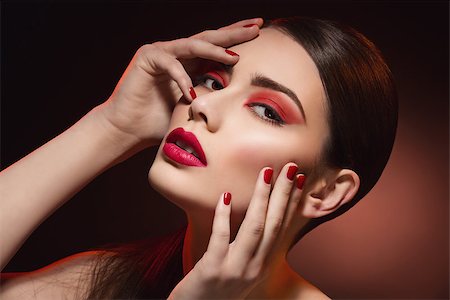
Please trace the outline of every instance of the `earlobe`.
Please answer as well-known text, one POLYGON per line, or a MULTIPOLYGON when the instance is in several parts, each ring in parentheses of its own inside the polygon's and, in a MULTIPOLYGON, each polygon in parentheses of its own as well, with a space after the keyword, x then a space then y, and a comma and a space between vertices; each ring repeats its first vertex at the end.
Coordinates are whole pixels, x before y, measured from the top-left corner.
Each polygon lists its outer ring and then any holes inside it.
POLYGON ((321 178, 315 182, 305 196, 302 211, 302 216, 309 218, 317 218, 331 213, 336 210, 344 204, 350 201, 355 195, 359 189, 360 181, 359 177, 353 170, 347 169, 338 170, 327 172, 324 178, 321 178))

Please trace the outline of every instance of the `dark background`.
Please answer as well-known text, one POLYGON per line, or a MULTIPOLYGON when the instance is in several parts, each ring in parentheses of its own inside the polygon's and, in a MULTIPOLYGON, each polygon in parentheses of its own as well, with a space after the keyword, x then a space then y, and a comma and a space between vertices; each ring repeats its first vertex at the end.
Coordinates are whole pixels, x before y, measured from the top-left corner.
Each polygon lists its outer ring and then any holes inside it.
MULTIPOLYGON (((333 298, 448 298, 449 294, 448 151, 449 124, 448 69, 448 2, 424 1, 404 2, 363 2, 213 1, 91 2, 71 3, 2 1, 1 6, 1 165, 5 168, 69 127, 92 108, 107 99, 135 51, 144 43, 186 36, 208 28, 216 28, 243 18, 260 16, 267 18, 301 15, 339 20, 358 29, 376 43, 384 54, 397 80, 400 98, 400 115, 397 139, 391 159, 381 180, 367 197, 347 214, 318 228, 295 247, 289 258, 294 268, 333 298)), ((154 193, 147 182, 147 175, 155 150, 149 149, 104 173, 49 218, 33 233, 4 271, 29 271, 46 265, 60 258, 107 243, 127 241, 167 233, 185 224, 184 214, 173 205, 154 193)))

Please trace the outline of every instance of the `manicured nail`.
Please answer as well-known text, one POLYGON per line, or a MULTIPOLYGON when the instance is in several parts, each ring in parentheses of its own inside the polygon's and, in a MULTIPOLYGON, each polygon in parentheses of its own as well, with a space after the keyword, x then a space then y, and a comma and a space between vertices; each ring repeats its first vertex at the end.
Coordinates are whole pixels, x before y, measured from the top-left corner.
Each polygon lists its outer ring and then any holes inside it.
POLYGON ((273 173, 273 169, 266 169, 264 172, 264 181, 266 184, 270 184, 273 173))
POLYGON ((240 56, 238 54, 230 50, 226 49, 225 52, 230 55, 233 56, 240 56))
POLYGON ((293 165, 288 168, 287 177, 289 180, 293 180, 294 177, 298 169, 298 167, 294 165, 293 165))
POLYGON ((259 25, 256 24, 248 24, 246 25, 242 26, 248 28, 250 27, 257 26, 259 25))
POLYGON ((227 192, 225 194, 224 192, 224 196, 223 200, 225 205, 229 205, 231 201, 231 193, 227 192))
POLYGON ((298 189, 302 190, 300 189, 302 189, 306 178, 305 175, 302 174, 298 176, 296 185, 298 189))
POLYGON ((193 87, 190 87, 189 90, 190 95, 193 100, 197 97, 195 90, 194 91, 193 87))

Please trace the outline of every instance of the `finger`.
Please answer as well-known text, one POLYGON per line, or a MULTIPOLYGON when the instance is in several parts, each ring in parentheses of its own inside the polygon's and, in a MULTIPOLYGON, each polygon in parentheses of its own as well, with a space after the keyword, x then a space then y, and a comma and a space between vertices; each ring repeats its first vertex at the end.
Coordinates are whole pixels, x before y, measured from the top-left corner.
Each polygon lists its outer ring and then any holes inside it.
POLYGON ((288 204, 288 208, 287 208, 284 222, 280 232, 279 237, 284 236, 284 234, 291 223, 298 210, 302 194, 303 188, 304 183, 307 177, 303 174, 297 174, 294 183, 295 189, 294 187, 291 194, 291 198, 288 204))
POLYGON ((271 178, 273 171, 271 168, 264 168, 259 174, 253 195, 248 208, 244 219, 238 232, 235 241, 233 242, 233 246, 240 250, 236 252, 238 253, 235 257, 236 263, 239 265, 246 265, 246 264, 254 254, 258 246, 263 234, 271 186, 271 178))
POLYGON ((230 28, 226 30, 211 30, 205 31, 198 35, 193 37, 195 38, 210 42, 210 43, 224 47, 229 47, 243 42, 248 41, 256 37, 259 33, 259 27, 257 25, 249 27, 238 27, 230 28))
POLYGON ((157 74, 167 74, 177 83, 185 98, 191 101, 195 98, 195 92, 192 87, 193 87, 192 81, 180 61, 158 48, 151 45, 145 45, 148 47, 143 47, 142 55, 139 55, 140 59, 137 64, 146 72, 153 76, 157 74))
POLYGON ((287 208, 291 198, 292 194, 293 183, 296 177, 296 173, 298 169, 297 165, 290 163, 283 167, 274 185, 274 187, 270 197, 269 205, 266 219, 265 228, 261 242, 255 255, 255 259, 265 259, 275 244, 275 242, 279 236, 281 230, 286 221, 285 219, 287 208))
POLYGON ((226 30, 231 28, 242 27, 246 25, 256 24, 259 28, 260 27, 262 26, 264 22, 263 19, 258 17, 258 18, 247 19, 239 21, 229 25, 220 28, 217 30, 226 30))
POLYGON ((230 226, 231 204, 231 193, 224 193, 220 198, 215 210, 215 213, 213 222, 212 231, 207 250, 208 254, 217 259, 223 259, 227 253, 229 247, 230 239, 230 226))
POLYGON ((195 39, 190 38, 186 39, 181 39, 170 42, 164 43, 158 43, 157 46, 162 48, 169 53, 177 58, 182 59, 201 58, 215 61, 220 62, 226 64, 235 64, 239 59, 238 55, 233 55, 227 52, 223 47, 215 45, 209 42, 199 39, 195 39))

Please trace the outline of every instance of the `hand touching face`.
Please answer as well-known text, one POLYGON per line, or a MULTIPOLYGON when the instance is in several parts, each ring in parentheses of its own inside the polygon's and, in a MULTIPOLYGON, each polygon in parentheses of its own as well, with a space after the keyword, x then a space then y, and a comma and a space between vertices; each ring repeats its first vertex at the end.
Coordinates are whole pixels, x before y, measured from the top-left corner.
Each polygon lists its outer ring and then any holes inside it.
MULTIPOLYGON (((265 167, 273 168, 275 177, 286 163, 293 162, 299 166, 299 172, 306 173, 314 167, 328 135, 324 90, 317 70, 313 62, 301 45, 277 29, 268 28, 261 30, 257 39, 229 48, 239 55, 239 61, 233 66, 216 63, 205 62, 205 73, 194 80, 197 97, 192 103, 180 102, 175 107, 169 126, 168 134, 176 128, 181 128, 185 131, 194 134, 204 152, 207 163, 205 166, 188 166, 169 157, 163 150, 168 139, 164 139, 149 174, 150 181, 156 189, 190 213, 195 213, 204 209, 214 210, 217 198, 224 192, 231 192, 233 196, 233 213, 243 214, 247 208, 260 170, 265 167)), ((191 152, 185 143, 182 148, 191 152)))

